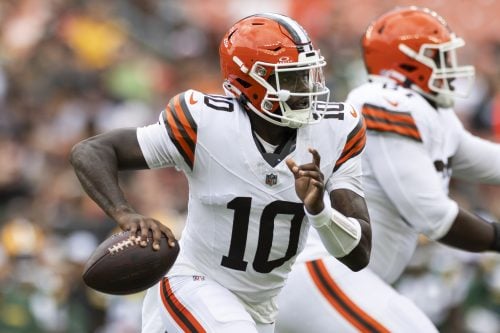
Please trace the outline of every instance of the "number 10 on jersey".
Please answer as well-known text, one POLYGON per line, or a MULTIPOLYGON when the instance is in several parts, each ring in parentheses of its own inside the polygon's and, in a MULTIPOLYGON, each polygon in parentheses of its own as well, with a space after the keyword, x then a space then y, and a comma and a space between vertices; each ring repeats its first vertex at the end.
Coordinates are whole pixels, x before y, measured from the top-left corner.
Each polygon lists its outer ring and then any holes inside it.
MULTIPOLYGON (((278 200, 270 203, 264 208, 260 218, 258 242, 256 251, 252 265, 255 271, 262 273, 269 273, 275 268, 282 265, 297 253, 301 226, 305 215, 302 203, 283 201, 278 200), (278 214, 291 215, 290 230, 287 249, 284 256, 277 259, 269 260, 271 249, 273 244, 275 220, 278 214)), ((234 210, 232 233, 228 255, 222 257, 221 265, 236 270, 245 271, 247 267, 248 262, 244 260, 245 249, 247 240, 252 200, 252 197, 236 197, 227 204, 228 209, 234 210)))

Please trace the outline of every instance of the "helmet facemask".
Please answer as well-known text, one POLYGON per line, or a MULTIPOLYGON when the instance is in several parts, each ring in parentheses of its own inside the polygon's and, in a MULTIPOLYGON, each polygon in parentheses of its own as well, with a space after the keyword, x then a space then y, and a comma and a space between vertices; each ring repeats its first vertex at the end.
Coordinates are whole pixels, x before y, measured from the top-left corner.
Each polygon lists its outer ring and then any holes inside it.
POLYGON ((456 38, 453 34, 451 40, 445 43, 435 44, 427 43, 421 45, 418 53, 404 44, 399 44, 399 50, 406 55, 430 68, 432 71, 427 83, 429 90, 434 93, 425 92, 416 85, 411 87, 435 102, 442 107, 453 107, 454 97, 467 97, 471 90, 474 81, 475 71, 474 66, 459 66, 457 61, 456 50, 465 45, 464 39, 456 38))
POLYGON ((329 98, 329 90, 326 86, 322 68, 327 64, 317 51, 299 53, 299 62, 288 62, 288 57, 283 57, 280 63, 255 62, 248 73, 255 81, 267 90, 261 104, 259 110, 250 104, 248 106, 261 117, 276 125, 297 128, 307 124, 313 124, 319 122, 323 117, 324 113, 320 104, 324 107, 325 103, 318 103, 318 101, 328 102, 329 98))

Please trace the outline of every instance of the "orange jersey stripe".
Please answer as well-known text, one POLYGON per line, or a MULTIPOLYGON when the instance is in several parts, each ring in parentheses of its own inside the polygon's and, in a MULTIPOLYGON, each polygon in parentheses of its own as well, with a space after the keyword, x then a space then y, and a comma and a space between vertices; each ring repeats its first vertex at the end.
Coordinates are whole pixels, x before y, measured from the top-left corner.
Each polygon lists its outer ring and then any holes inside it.
POLYGON ((366 115, 384 119, 388 120, 392 122, 396 122, 407 123, 405 124, 416 126, 413 117, 408 113, 398 113, 380 108, 381 109, 377 109, 372 106, 364 105, 362 109, 363 114, 366 115))
POLYGON ((337 169, 344 163, 352 157, 356 156, 361 153, 365 146, 366 142, 366 135, 363 135, 361 138, 351 150, 349 150, 347 154, 337 160, 336 165, 336 169, 337 169))
POLYGON ((422 139, 415 121, 410 113, 406 112, 396 112, 388 110, 384 108, 368 104, 362 106, 362 111, 366 121, 368 129, 383 132, 392 132, 404 136, 406 136, 417 141, 422 141, 422 139))
POLYGON ((177 125, 174 119, 174 117, 171 111, 170 107, 168 107, 166 111, 166 119, 169 126, 172 131, 173 135, 175 138, 175 142, 180 146, 182 150, 187 156, 191 165, 194 160, 194 152, 188 144, 184 139, 181 133, 181 131, 177 125))
POLYGON ((308 271, 314 282, 322 294, 327 300, 345 319, 362 332, 380 332, 387 333, 390 331, 376 320, 361 309, 342 291, 329 274, 321 259, 306 263, 308 271))
POLYGON ((185 332, 202 333, 206 332, 205 330, 192 314, 177 298, 172 291, 169 283, 168 278, 164 278, 161 284, 162 291, 161 293, 162 301, 165 307, 171 316, 175 321, 182 329, 185 332))
POLYGON ((192 169, 194 165, 194 160, 197 137, 197 127, 196 123, 192 117, 184 98, 184 94, 180 94, 171 99, 164 112, 164 118, 169 137, 172 141, 187 164, 192 169))
POLYGON ((344 163, 351 158, 361 153, 365 146, 366 142, 366 125, 363 118, 361 117, 360 121, 348 136, 347 141, 342 152, 335 165, 334 171, 338 169, 344 163))
POLYGON ((417 129, 402 127, 392 124, 381 123, 367 119, 367 126, 369 130, 373 130, 383 132, 391 132, 402 135, 402 136, 406 136, 417 141, 422 141, 419 131, 417 129))
POLYGON ((366 125, 363 118, 362 120, 361 118, 361 126, 356 126, 356 127, 351 134, 353 134, 353 135, 350 139, 349 137, 343 150, 345 152, 350 151, 353 146, 361 139, 366 135, 366 125))
POLYGON ((194 129, 193 131, 192 124, 188 119, 185 112, 189 112, 189 111, 185 105, 184 108, 181 104, 181 98, 184 98, 184 95, 177 95, 174 99, 174 107, 179 117, 180 122, 183 128, 186 130, 187 134, 192 141, 196 144, 197 138, 197 134, 194 129))

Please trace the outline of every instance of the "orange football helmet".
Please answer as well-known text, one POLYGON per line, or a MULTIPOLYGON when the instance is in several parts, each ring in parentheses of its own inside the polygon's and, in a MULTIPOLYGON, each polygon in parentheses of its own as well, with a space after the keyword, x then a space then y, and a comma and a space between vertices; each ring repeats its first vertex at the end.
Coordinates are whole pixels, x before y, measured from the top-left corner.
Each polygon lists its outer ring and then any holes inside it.
POLYGON ((329 90, 326 86, 322 70, 326 63, 318 50, 314 49, 306 32, 298 23, 287 16, 269 13, 251 15, 241 20, 231 27, 221 41, 219 51, 222 74, 225 81, 223 85, 224 89, 228 94, 239 98, 240 102, 248 108, 273 124, 295 128, 320 121, 324 113, 319 108, 326 103, 318 103, 319 99, 329 101, 329 90))
POLYGON ((410 6, 395 9, 383 15, 370 24, 362 38, 363 56, 369 74, 376 75, 389 76, 405 86, 415 90, 432 100, 442 107, 449 107, 453 105, 453 96, 466 97, 471 89, 475 73, 474 66, 461 66, 457 65, 456 49, 465 45, 463 39, 456 37, 442 17, 435 12, 425 8, 410 6))

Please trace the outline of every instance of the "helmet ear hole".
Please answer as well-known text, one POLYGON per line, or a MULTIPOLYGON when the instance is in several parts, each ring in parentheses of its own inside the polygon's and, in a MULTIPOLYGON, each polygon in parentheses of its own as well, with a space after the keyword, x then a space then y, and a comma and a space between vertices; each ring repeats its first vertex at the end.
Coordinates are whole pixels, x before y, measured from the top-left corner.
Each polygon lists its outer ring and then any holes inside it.
POLYGON ((416 70, 416 67, 412 65, 406 64, 400 64, 399 68, 400 67, 403 70, 407 72, 411 72, 410 73, 416 70))
POLYGON ((236 82, 237 80, 244 88, 248 88, 251 87, 251 84, 248 82, 240 78, 236 78, 236 82))

